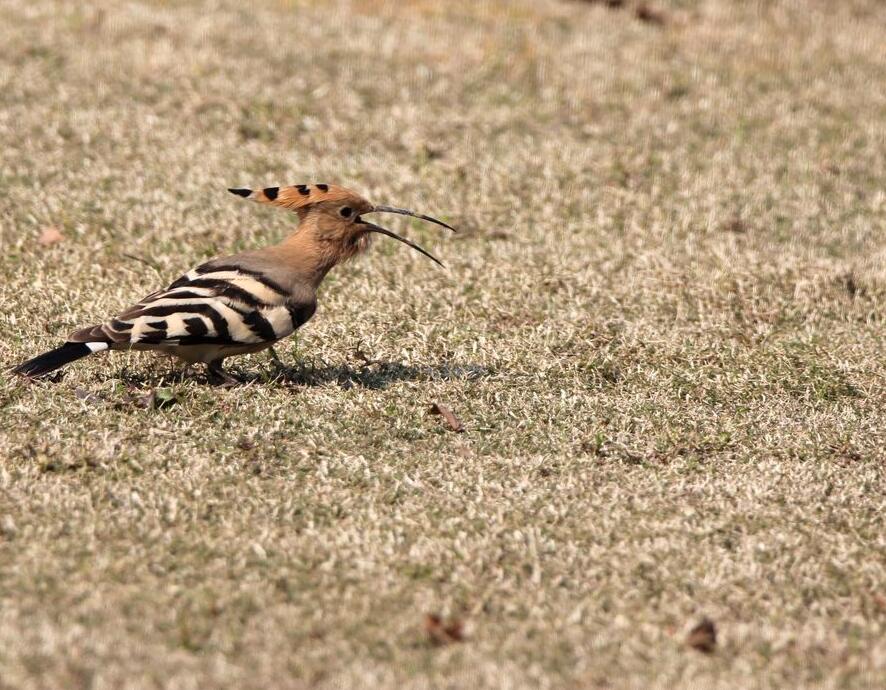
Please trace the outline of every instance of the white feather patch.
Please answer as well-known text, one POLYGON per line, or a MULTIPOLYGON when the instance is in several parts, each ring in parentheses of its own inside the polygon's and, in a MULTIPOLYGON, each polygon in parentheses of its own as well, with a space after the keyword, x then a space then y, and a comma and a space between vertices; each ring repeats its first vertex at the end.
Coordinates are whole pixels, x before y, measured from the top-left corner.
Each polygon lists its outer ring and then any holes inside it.
POLYGON ((89 350, 93 353, 109 349, 109 344, 104 342, 87 342, 85 344, 89 350))
POLYGON ((282 339, 294 332, 291 315, 285 306, 281 306, 261 311, 264 317, 271 325, 278 339, 282 339))

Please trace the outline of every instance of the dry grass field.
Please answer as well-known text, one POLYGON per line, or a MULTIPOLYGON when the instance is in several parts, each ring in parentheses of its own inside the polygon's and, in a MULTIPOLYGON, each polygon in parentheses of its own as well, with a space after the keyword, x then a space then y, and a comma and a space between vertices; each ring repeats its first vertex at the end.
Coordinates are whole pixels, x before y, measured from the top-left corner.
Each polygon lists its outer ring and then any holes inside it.
POLYGON ((886 4, 872 0, 622 2, 417 0, 1 1, 0 19, 0 688, 874 688, 886 677, 886 28, 886 4), (400 217, 387 223, 440 255, 448 270, 385 238, 326 279, 315 319, 277 349, 282 367, 263 353, 227 362, 245 385, 220 390, 161 356, 107 353, 74 364, 53 380, 30 383, 8 373, 10 367, 158 288, 206 258, 277 241, 292 229, 295 216, 240 201, 224 188, 307 182, 344 183, 377 202, 413 207, 459 226, 458 236, 400 217), (688 631, 706 616, 716 624, 717 640, 706 652, 687 644, 688 631), (461 434, 429 410, 446 404, 465 424, 461 434))

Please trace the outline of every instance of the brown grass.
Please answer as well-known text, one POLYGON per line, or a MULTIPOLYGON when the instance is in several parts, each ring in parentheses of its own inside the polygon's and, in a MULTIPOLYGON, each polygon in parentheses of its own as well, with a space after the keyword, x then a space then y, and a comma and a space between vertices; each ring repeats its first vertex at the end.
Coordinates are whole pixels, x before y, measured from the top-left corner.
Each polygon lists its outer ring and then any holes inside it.
POLYGON ((137 2, 73 3, 9 0, 0 6, 0 362, 14 364, 176 277, 205 257, 273 242, 291 229, 292 216, 236 202, 223 188, 323 181, 346 184, 379 202, 406 205, 443 217, 463 229, 456 238, 404 220, 391 222, 447 261, 446 273, 395 243, 378 242, 371 255, 333 273, 323 288, 319 313, 298 337, 279 348, 283 372, 259 354, 232 363, 250 384, 226 391, 175 375, 169 361, 135 353, 98 356, 71 366, 61 381, 30 384, 0 373, 0 687, 168 688, 321 687, 873 687, 886 672, 884 513, 886 254, 886 9, 880 2, 654 2, 663 26, 637 20, 635 3, 514 2, 137 2), (716 644, 708 655, 687 644, 687 633, 706 616, 716 625, 716 644), (460 630, 457 644, 428 638, 429 614, 460 630), (450 408, 466 430, 455 434, 433 404, 450 408), (50 226, 65 239, 39 243, 50 226))

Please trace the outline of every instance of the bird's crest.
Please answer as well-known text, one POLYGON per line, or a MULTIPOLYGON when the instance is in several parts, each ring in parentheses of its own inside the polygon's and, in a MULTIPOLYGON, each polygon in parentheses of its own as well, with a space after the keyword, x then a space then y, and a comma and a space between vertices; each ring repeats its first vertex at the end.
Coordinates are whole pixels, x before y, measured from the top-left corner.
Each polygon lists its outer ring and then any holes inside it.
POLYGON ((234 194, 257 202, 264 203, 291 210, 297 211, 312 204, 324 201, 343 201, 354 196, 354 193, 341 186, 324 184, 304 184, 268 187, 256 190, 245 188, 229 188, 228 191, 234 194))

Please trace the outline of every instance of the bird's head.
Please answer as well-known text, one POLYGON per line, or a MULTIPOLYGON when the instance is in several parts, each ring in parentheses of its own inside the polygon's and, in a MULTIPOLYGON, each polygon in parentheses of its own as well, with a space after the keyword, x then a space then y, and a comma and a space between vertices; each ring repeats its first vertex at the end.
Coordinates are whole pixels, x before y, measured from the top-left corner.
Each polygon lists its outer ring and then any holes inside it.
POLYGON ((336 185, 318 184, 308 185, 304 184, 281 187, 270 187, 259 190, 243 188, 229 188, 230 193, 256 201, 296 211, 301 219, 300 227, 309 228, 316 241, 323 244, 337 264, 367 249, 372 234, 382 234, 397 240, 413 248, 442 266, 440 261, 417 244, 387 229, 369 222, 364 216, 375 213, 392 213, 411 216, 434 223, 454 231, 452 227, 440 220, 399 207, 373 204, 352 190, 336 185))

